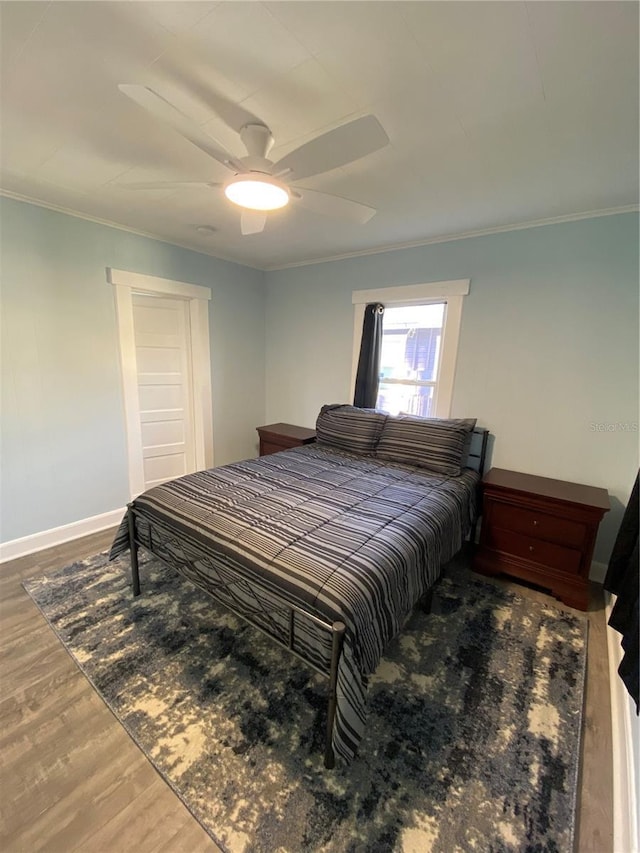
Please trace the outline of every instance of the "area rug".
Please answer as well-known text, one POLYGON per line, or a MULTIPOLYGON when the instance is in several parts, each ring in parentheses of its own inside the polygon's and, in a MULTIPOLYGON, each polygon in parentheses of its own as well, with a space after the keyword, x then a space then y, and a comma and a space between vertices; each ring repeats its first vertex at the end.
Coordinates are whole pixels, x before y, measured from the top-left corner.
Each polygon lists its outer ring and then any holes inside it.
POLYGON ((586 653, 586 620, 514 594, 476 578, 464 566, 452 564, 437 587, 431 615, 413 615, 370 679, 368 727, 355 762, 328 772, 322 764, 326 682, 252 628, 221 609, 209 597, 152 558, 142 561, 142 596, 132 598, 127 560, 109 563, 104 553, 24 585, 79 667, 149 759, 219 846, 232 853, 409 851, 572 851, 586 653))

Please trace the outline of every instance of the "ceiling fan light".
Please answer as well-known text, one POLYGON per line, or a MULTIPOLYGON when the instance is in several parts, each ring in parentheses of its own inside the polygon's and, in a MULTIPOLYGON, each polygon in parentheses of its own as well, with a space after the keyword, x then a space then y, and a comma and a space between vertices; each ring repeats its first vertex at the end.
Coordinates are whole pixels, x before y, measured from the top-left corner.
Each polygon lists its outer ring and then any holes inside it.
POLYGON ((254 210, 267 211, 278 209, 286 206, 290 199, 289 191, 284 185, 267 175, 252 174, 248 175, 244 174, 236 176, 225 184, 224 191, 227 198, 234 203, 242 207, 254 210))

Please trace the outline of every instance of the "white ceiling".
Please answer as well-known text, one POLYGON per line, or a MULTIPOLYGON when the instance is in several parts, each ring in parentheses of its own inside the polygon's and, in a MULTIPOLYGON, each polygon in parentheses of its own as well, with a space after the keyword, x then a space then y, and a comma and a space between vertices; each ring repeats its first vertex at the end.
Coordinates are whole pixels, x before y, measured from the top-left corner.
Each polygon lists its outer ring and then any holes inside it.
POLYGON ((1 2, 2 137, 0 186, 6 193, 111 223, 264 269, 300 262, 524 223, 627 207, 638 203, 638 3, 630 2, 183 2, 1 2), (308 186, 363 202, 379 210, 367 225, 351 225, 297 208, 272 213, 263 234, 240 237, 239 212, 217 189, 129 190, 118 184, 136 181, 219 181, 229 174, 224 168, 119 92, 117 83, 139 83, 153 87, 240 156, 245 153, 237 135, 216 116, 211 104, 219 95, 242 106, 269 124, 275 138, 274 160, 308 139, 359 115, 375 113, 391 139, 389 146, 355 163, 305 181, 308 186), (195 229, 204 224, 216 230, 207 236, 195 229))

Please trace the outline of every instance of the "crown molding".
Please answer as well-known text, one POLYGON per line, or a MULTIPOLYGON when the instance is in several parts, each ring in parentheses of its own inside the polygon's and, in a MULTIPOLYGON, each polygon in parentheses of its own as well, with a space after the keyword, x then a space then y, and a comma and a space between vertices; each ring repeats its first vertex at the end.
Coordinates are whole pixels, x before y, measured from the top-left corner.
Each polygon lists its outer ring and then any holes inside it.
POLYGON ((436 244, 492 235, 497 234, 589 219, 622 214, 640 211, 640 205, 628 205, 619 207, 596 210, 516 223, 511 225, 496 226, 484 229, 439 236, 431 238, 390 245, 383 247, 366 249, 280 265, 269 266, 264 269, 268 272, 276 271, 305 266, 344 260, 352 258, 385 253, 436 244))
POLYGON ((569 214, 524 222, 444 235, 418 240, 320 257, 279 265, 261 265, 248 263, 223 254, 210 252, 148 232, 96 217, 8 190, 0 187, 0 196, 27 203, 87 221, 150 239, 240 266, 264 272, 277 271, 396 251, 436 244, 480 237, 539 227, 640 211, 640 205, 630 205, 569 214))
POLYGON ((222 254, 210 252, 200 248, 196 248, 191 245, 171 240, 153 233, 142 231, 113 221, 100 218, 55 204, 37 199, 18 193, 0 187, 0 196, 6 197, 10 199, 30 204, 90 222, 156 241, 160 242, 240 266, 263 271, 265 268, 246 263, 222 254))

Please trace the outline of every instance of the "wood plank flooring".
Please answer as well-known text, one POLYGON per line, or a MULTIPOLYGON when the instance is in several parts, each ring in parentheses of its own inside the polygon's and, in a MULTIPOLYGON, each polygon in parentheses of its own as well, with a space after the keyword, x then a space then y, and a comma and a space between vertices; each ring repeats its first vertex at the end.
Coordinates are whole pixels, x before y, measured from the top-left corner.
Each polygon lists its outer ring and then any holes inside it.
MULTIPOLYGON (((21 581, 106 549, 114 536, 110 530, 0 565, 0 849, 6 853, 71 853, 106 853, 160 851, 168 853, 210 853, 219 850, 177 796, 160 777, 78 669, 21 586, 21 581)), ((601 591, 594 584, 589 617, 588 665, 576 845, 577 853, 613 853, 611 731, 605 617, 601 591)), ((493 580, 534 598, 548 599, 544 594, 508 581, 493 580)))

